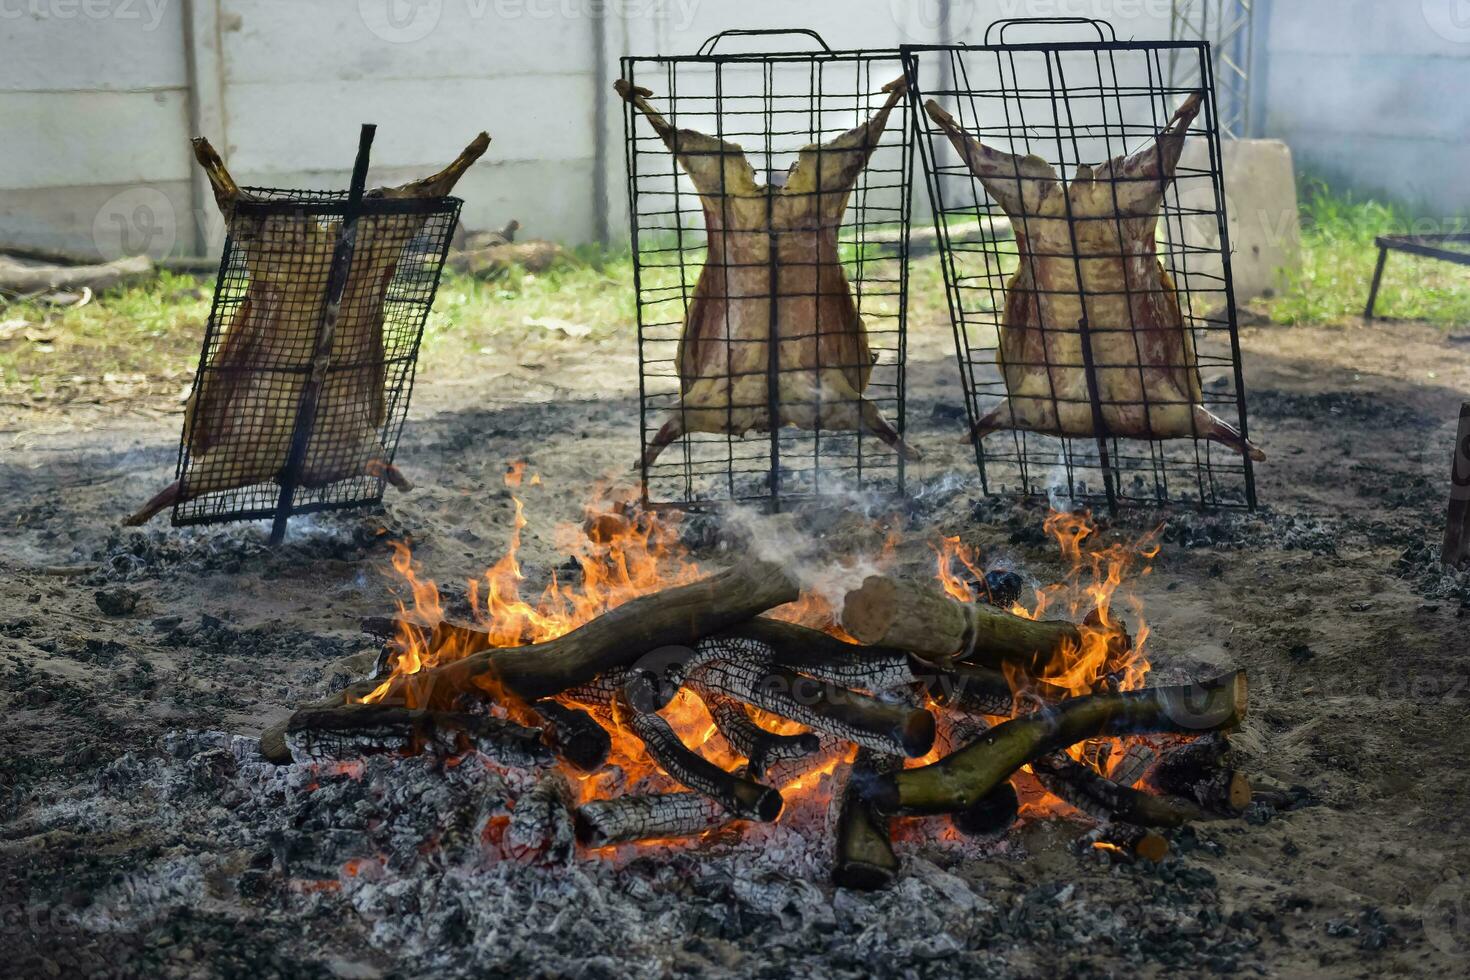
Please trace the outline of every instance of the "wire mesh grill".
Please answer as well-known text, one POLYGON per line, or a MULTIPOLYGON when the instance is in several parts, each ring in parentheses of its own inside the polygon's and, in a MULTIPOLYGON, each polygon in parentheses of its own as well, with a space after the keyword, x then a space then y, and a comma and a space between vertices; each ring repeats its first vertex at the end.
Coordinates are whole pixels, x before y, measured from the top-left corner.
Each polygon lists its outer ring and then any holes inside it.
MULTIPOLYGON (((194 388, 187 408, 177 474, 186 490, 171 514, 175 526, 278 516, 281 486, 328 301, 329 272, 348 209, 348 193, 245 188, 252 200, 239 202, 232 216, 194 388)), ((462 201, 452 198, 394 200, 369 198, 358 204, 352 255, 304 457, 289 515, 375 504, 381 500, 408 407, 421 337, 462 201)))
POLYGON ((696 56, 624 58, 625 132, 639 333, 641 460, 645 503, 691 508, 743 500, 779 510, 785 501, 855 490, 901 494, 903 485, 904 370, 906 259, 912 164, 909 110, 902 91, 903 63, 897 51, 714 54, 715 38, 696 56))
POLYGON ((987 494, 1046 495, 1088 504, 1191 502, 1212 507, 1255 507, 1252 461, 1245 453, 1246 408, 1237 337, 1208 45, 1201 42, 1121 43, 1104 37, 1105 24, 1096 24, 1097 41, 1036 43, 999 43, 973 47, 905 46, 914 104, 930 97, 950 119, 922 110, 916 115, 966 400, 982 482, 987 494), (1165 80, 1172 59, 1196 60, 1202 85, 1174 89, 1165 80), (951 81, 954 87, 919 93, 919 72, 951 81))

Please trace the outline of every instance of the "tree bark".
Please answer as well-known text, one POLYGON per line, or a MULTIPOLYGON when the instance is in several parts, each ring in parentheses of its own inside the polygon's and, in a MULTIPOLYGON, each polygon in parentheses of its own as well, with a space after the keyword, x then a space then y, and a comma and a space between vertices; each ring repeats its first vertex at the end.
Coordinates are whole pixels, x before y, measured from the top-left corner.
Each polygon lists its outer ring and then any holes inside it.
POLYGON ((1144 827, 1176 827, 1191 822, 1207 821, 1215 817, 1190 801, 1178 797, 1150 794, 1115 782, 1062 755, 1032 760, 1032 770, 1044 787, 1062 799, 1100 822, 1120 821, 1144 827))

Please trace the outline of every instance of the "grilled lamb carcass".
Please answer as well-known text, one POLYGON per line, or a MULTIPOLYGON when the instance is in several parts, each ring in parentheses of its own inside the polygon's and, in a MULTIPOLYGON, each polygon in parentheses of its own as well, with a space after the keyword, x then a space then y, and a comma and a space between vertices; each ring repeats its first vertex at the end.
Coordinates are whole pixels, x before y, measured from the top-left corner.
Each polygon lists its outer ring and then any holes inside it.
MULTIPOLYGON (((194 140, 195 156, 206 172, 236 247, 243 255, 249 285, 244 300, 222 330, 219 346, 185 406, 184 440, 191 458, 188 470, 125 522, 137 526, 169 506, 210 493, 276 481, 288 460, 303 386, 308 378, 339 226, 309 214, 286 212, 265 215, 237 210, 238 203, 263 200, 238 186, 213 147, 203 138, 194 140)), ((298 485, 311 488, 362 475, 382 478, 403 490, 412 486, 388 460, 378 434, 386 418, 383 313, 386 292, 406 248, 423 229, 427 215, 362 215, 357 222, 354 252, 332 339, 329 369, 325 376, 298 485)), ((490 144, 482 132, 451 165, 433 176, 399 186, 369 190, 368 200, 444 197, 490 144)))
POLYGON ((1157 440, 1194 437, 1217 441, 1258 461, 1265 453, 1204 407, 1192 332, 1184 323, 1175 287, 1157 256, 1155 231, 1166 188, 1172 182, 1189 126, 1201 106, 1202 92, 1189 96, 1154 140, 1130 155, 1117 157, 1095 168, 1081 165, 1065 188, 1050 164, 1036 155, 1018 156, 989 148, 962 130, 951 115, 931 99, 925 107, 1014 226, 1019 264, 1007 287, 996 360, 1002 369, 1008 398, 973 425, 971 438, 977 440, 996 430, 1020 429, 1071 437, 1105 435, 1157 440), (1095 432, 1079 325, 1085 314, 1105 434, 1095 432))
POLYGON ((648 101, 652 93, 619 79, 615 89, 643 114, 689 176, 702 202, 707 238, 707 257, 690 302, 676 356, 682 400, 648 445, 640 465, 651 465, 667 445, 688 432, 741 434, 771 430, 769 376, 772 307, 777 318, 778 426, 838 430, 866 429, 909 459, 919 458, 874 403, 863 396, 875 361, 838 254, 837 238, 850 193, 883 132, 892 109, 906 93, 903 78, 884 87, 889 98, 869 121, 826 143, 803 147, 783 186, 760 184, 741 147, 689 129, 674 129, 648 101))

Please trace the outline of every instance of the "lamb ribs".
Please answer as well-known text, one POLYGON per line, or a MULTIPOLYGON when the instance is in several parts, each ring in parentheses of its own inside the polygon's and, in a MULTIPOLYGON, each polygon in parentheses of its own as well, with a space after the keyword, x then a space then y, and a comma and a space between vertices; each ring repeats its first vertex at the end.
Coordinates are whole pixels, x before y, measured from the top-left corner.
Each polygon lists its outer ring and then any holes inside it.
POLYGON ((669 444, 690 432, 725 433, 734 436, 788 425, 810 430, 866 430, 910 460, 919 457, 865 393, 875 360, 838 253, 838 235, 850 194, 883 133, 892 109, 905 95, 905 82, 901 78, 883 87, 888 96, 881 108, 865 123, 825 143, 802 148, 782 187, 759 183, 742 147, 668 122, 649 102, 652 92, 619 79, 615 89, 644 116, 693 183, 703 207, 708 252, 688 308, 676 356, 681 398, 649 443, 640 464, 649 467, 669 444), (771 374, 777 377, 777 420, 771 420, 771 374), (773 321, 777 348, 772 366, 773 321))
MULTIPOLYGON (((278 480, 289 457, 303 389, 307 383, 339 232, 338 224, 305 210, 265 211, 241 206, 270 200, 239 187, 208 140, 195 139, 194 154, 207 175, 237 252, 243 252, 247 291, 236 311, 217 327, 222 337, 185 408, 184 440, 190 459, 186 472, 125 521, 138 526, 169 506, 204 495, 278 480)), ((368 212, 356 219, 354 251, 331 339, 330 366, 324 375, 311 435, 297 482, 313 488, 356 476, 381 477, 402 490, 412 487, 389 461, 379 436, 387 416, 383 326, 386 294, 406 249, 425 227, 427 215, 368 212)), ((367 191, 365 200, 431 199, 446 196, 490 143, 482 132, 447 168, 425 179, 367 191)))
POLYGON ((1158 257, 1155 232, 1167 189, 1172 182, 1190 124, 1202 106, 1202 92, 1187 97, 1157 137, 1131 154, 1094 166, 1079 166, 1065 187, 1054 168, 1040 156, 1008 154, 987 146, 968 133, 933 99, 925 107, 986 191, 1011 220, 1020 263, 1006 287, 997 354, 1008 398, 974 423, 971 435, 977 441, 998 430, 1017 429, 1068 437, 1127 437, 1150 440, 1189 438, 1217 441, 1257 461, 1265 458, 1261 450, 1204 407, 1193 335, 1182 315, 1175 286, 1158 257))

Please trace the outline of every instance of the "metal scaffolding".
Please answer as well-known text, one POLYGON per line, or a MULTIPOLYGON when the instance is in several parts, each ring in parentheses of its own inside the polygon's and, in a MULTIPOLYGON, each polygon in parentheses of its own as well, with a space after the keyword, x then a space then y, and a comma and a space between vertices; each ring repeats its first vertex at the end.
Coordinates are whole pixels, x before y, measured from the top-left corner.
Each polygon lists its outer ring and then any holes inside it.
MULTIPOLYGON (((1250 88, 1253 45, 1253 16, 1258 0, 1174 0, 1171 13, 1171 40, 1208 42, 1211 50, 1219 115, 1218 123, 1221 138, 1244 138, 1250 135, 1250 88)), ((1199 62, 1185 51, 1169 59, 1169 84, 1173 89, 1199 82, 1199 62)))

